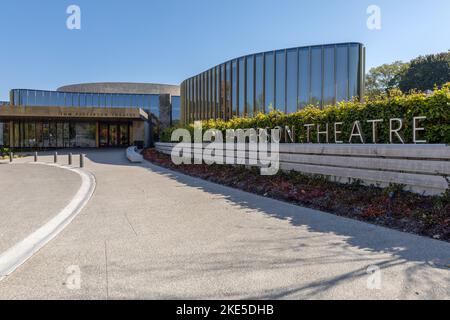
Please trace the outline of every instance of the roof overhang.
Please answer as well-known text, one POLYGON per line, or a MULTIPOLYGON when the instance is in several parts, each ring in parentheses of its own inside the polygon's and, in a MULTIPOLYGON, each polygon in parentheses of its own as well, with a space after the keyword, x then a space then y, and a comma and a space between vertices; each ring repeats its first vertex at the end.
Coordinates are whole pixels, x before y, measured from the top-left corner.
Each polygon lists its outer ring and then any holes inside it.
POLYGON ((143 109, 133 108, 96 108, 74 107, 36 106, 0 106, 0 119, 5 118, 40 118, 63 119, 92 120, 141 120, 146 121, 149 119, 149 115, 143 109))

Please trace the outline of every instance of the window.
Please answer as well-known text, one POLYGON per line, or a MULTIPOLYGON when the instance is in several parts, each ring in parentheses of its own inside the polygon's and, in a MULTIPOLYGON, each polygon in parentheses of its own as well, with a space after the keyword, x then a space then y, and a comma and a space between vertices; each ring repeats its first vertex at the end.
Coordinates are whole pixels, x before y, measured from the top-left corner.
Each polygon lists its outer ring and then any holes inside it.
POLYGON ((150 111, 154 116, 159 117, 159 96, 157 95, 151 95, 150 98, 150 111))
POLYGON ((285 97, 286 83, 285 79, 286 75, 285 70, 286 67, 285 62, 285 51, 283 50, 276 53, 276 83, 275 81, 276 94, 275 101, 276 105, 276 109, 281 111, 285 111, 285 97))
POLYGON ((298 76, 298 64, 297 49, 292 49, 287 51, 287 77, 286 90, 287 94, 286 98, 287 102, 286 109, 287 113, 293 113, 297 111, 297 92, 298 86, 297 82, 298 76))
POLYGON ((231 62, 228 62, 226 65, 226 102, 225 115, 225 119, 229 119, 231 114, 231 62))
POLYGON ((86 101, 86 94, 80 94, 79 97, 80 105, 79 103, 80 107, 85 107, 87 106, 86 101))
POLYGON ((270 110, 275 108, 274 94, 275 88, 275 79, 274 74, 275 70, 274 65, 274 56, 273 52, 270 52, 265 54, 265 108, 266 112, 269 112, 270 110))
POLYGON ((197 87, 198 89, 197 82, 197 78, 196 76, 193 80, 193 93, 194 97, 193 99, 194 103, 193 114, 193 119, 194 121, 198 120, 198 96, 197 87))
POLYGON ((225 73, 225 65, 221 65, 220 68, 220 111, 219 118, 225 119, 226 101, 225 97, 226 93, 225 73))
POLYGON ((191 87, 190 85, 191 83, 189 79, 185 81, 185 85, 186 100, 185 113, 185 117, 184 121, 187 125, 188 124, 190 123, 190 119, 191 99, 191 87))
POLYGON ((87 94, 86 97, 86 106, 89 107, 93 107, 93 94, 87 94))
POLYGON ((255 113, 264 112, 264 102, 263 87, 264 73, 263 66, 264 58, 263 54, 259 54, 255 56, 255 113))
POLYGON ((172 99, 172 122, 178 122, 180 119, 180 97, 176 96, 173 96, 172 99))
POLYGON ((41 91, 29 91, 28 94, 28 105, 33 106, 43 106, 45 105, 43 92, 41 91))
POLYGON ((299 86, 298 91, 299 97, 298 99, 299 103, 299 109, 303 108, 309 104, 310 92, 310 48, 304 48, 299 50, 299 86))
POLYGON ((108 94, 106 94, 105 97, 105 107, 109 108, 113 106, 112 95, 108 94))
POLYGON ((207 119, 211 119, 211 96, 211 74, 209 69, 206 73, 206 109, 207 119))
POLYGON ((324 47, 324 70, 323 75, 324 73, 323 85, 324 89, 323 94, 323 105, 333 105, 335 102, 335 57, 334 53, 335 49, 333 45, 333 47, 324 47))
POLYGON ((206 82, 205 81, 205 75, 203 72, 202 75, 200 77, 200 90, 201 108, 201 119, 204 120, 208 117, 206 117, 206 113, 205 92, 206 94, 205 86, 206 82))
POLYGON ((312 67, 311 74, 311 103, 318 106, 322 106, 322 47, 315 47, 311 49, 311 69, 312 67))
POLYGON ((61 92, 58 92, 57 95, 57 103, 55 103, 59 106, 65 106, 65 93, 61 92))
POLYGON ((57 92, 49 92, 49 97, 48 106, 58 106, 58 97, 59 93, 57 92))
POLYGON ((238 104, 238 96, 237 91, 238 93, 237 82, 237 60, 234 60, 232 63, 232 116, 238 116, 237 106, 238 104))
POLYGON ((246 97, 245 88, 246 83, 245 78, 246 67, 245 64, 245 58, 241 58, 239 61, 239 105, 238 112, 241 116, 245 114, 245 101, 246 97))
POLYGON ((215 92, 215 99, 216 103, 215 110, 215 119, 220 118, 221 114, 220 112, 221 104, 221 92, 220 87, 221 89, 220 82, 220 67, 216 67, 215 70, 215 87, 216 85, 215 92))
POLYGON ((20 91, 17 90, 13 90, 14 101, 13 102, 15 106, 17 106, 21 104, 20 99, 20 91))
POLYGON ((350 64, 349 68, 350 73, 349 80, 349 88, 350 98, 357 97, 359 92, 358 85, 360 57, 359 50, 359 45, 355 44, 351 44, 349 50, 349 58, 350 64))
POLYGON ((347 45, 343 46, 338 46, 336 51, 337 59, 336 71, 337 89, 337 96, 336 98, 337 102, 343 101, 348 99, 348 46, 347 45))
POLYGON ((214 118, 214 120, 217 116, 217 84, 216 69, 212 69, 211 71, 212 75, 212 118, 214 118))
POLYGON ((247 66, 246 73, 246 84, 247 82, 246 89, 246 115, 250 117, 253 117, 254 113, 254 58, 253 56, 249 56, 248 58, 247 56, 246 68, 247 66))

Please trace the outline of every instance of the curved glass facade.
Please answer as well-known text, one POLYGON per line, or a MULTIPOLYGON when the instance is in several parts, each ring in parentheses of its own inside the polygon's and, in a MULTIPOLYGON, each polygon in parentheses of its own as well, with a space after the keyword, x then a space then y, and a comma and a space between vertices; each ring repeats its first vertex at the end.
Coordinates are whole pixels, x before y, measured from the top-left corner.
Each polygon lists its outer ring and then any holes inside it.
POLYGON ((292 113, 309 105, 316 105, 321 107, 356 98, 364 97, 365 47, 359 43, 344 43, 286 49, 254 54, 231 60, 184 81, 181 86, 181 121, 185 124, 198 120, 216 119, 218 118, 226 120, 236 116, 246 116, 251 117, 260 112, 268 112, 273 109, 280 110, 286 113, 292 113))

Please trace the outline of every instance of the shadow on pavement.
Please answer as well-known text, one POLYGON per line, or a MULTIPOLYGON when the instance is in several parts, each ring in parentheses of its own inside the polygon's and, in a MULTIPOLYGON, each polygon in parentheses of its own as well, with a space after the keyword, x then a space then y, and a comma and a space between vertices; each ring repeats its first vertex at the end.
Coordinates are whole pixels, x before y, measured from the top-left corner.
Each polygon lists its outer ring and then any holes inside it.
POLYGON ((289 221, 293 226, 307 226, 312 232, 330 233, 346 237, 347 243, 352 246, 377 252, 387 252, 406 260, 426 263, 435 267, 441 267, 447 269, 450 264, 450 244, 448 243, 389 229, 350 219, 329 214, 260 196, 192 177, 148 163, 151 171, 164 175, 185 185, 197 188, 209 193, 217 194, 242 207, 257 210, 272 217, 289 221))

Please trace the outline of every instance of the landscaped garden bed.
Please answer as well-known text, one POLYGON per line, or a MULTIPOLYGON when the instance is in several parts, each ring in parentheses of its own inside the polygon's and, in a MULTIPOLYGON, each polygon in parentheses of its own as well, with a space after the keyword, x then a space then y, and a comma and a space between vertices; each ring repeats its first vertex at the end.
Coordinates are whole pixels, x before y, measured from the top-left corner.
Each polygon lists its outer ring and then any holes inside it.
POLYGON ((326 178, 317 176, 309 176, 296 172, 281 172, 274 177, 261 176, 259 170, 240 166, 206 165, 175 165, 169 156, 158 152, 152 148, 144 151, 144 158, 157 165, 212 182, 217 183, 248 192, 310 208, 395 229, 402 231, 430 237, 436 239, 450 242, 450 191, 442 196, 428 197, 406 192, 396 185, 386 189, 364 186, 358 183, 347 185, 330 182, 326 178))

